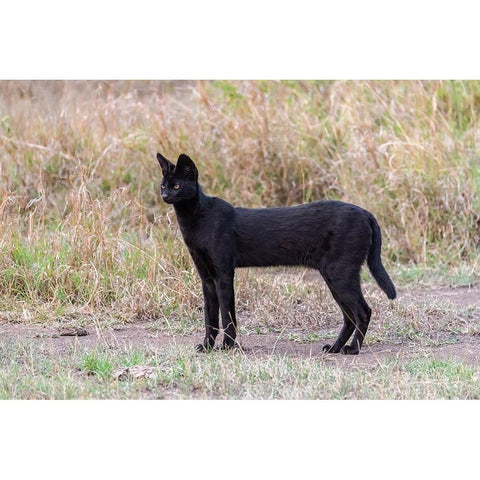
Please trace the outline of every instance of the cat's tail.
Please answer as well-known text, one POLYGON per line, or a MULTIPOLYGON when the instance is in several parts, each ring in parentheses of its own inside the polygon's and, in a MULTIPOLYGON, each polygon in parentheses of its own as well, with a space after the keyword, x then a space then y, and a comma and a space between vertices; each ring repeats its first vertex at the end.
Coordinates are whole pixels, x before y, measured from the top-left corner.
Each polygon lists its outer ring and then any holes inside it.
POLYGON ((381 261, 381 246, 382 244, 380 227, 373 215, 370 215, 370 223, 372 230, 372 241, 367 258, 367 263, 371 273, 380 287, 386 294, 389 299, 396 299, 396 290, 394 285, 383 265, 381 261))

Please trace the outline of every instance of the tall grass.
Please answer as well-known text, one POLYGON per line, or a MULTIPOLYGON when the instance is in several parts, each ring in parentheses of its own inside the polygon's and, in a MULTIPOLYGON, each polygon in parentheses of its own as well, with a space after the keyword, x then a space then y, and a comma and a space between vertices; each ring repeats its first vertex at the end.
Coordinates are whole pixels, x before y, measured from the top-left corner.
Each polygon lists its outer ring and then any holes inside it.
POLYGON ((383 229, 385 262, 426 267, 468 265, 472 273, 479 270, 480 232, 480 82, 442 81, 317 81, 159 82, 155 81, 87 82, 51 82, 5 81, 0 83, 0 302, 50 302, 56 305, 109 306, 162 316, 200 304, 200 290, 189 257, 179 238, 171 208, 158 201, 159 168, 154 157, 157 150, 175 161, 180 152, 188 153, 198 164, 201 182, 208 193, 221 196, 235 204, 253 207, 295 204, 325 198, 334 198, 356 203, 374 212, 383 229))

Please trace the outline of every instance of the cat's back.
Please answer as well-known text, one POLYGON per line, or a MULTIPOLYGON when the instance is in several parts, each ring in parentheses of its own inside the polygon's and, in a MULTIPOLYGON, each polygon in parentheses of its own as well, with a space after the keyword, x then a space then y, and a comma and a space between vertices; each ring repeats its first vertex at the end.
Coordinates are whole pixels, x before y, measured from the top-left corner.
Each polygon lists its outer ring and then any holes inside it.
POLYGON ((247 208, 239 207, 235 208, 238 225, 248 225, 252 223, 260 225, 262 222, 287 225, 308 222, 321 222, 334 219, 346 219, 352 216, 357 216, 367 212, 363 209, 355 205, 335 200, 322 200, 314 202, 292 206, 273 207, 261 208, 247 208))
POLYGON ((335 200, 322 200, 295 206, 250 209, 246 208, 235 208, 235 217, 234 224, 235 232, 240 240, 251 241, 259 241, 268 243, 274 239, 285 240, 285 244, 298 242, 303 245, 321 241, 327 236, 333 235, 339 238, 346 236, 350 233, 368 232, 370 228, 369 221, 370 214, 365 210, 355 205, 335 200))

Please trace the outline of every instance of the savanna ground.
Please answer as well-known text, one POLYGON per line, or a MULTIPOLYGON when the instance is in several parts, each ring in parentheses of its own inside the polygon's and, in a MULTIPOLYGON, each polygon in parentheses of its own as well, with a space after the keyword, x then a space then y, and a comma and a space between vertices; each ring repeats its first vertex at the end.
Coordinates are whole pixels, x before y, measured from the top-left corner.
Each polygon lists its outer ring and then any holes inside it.
POLYGON ((0 398, 328 398, 421 399, 428 398, 480 398, 480 194, 479 108, 480 82, 246 82, 0 82, 0 398), (376 215, 383 232, 383 261, 398 289, 398 299, 390 303, 365 270, 363 279, 365 295, 374 312, 362 353, 355 357, 322 354, 322 346, 337 335, 341 325, 339 310, 317 273, 301 269, 242 270, 237 272, 236 289, 241 351, 197 354, 192 347, 203 336, 202 289, 177 227, 171 207, 158 200, 159 168, 154 156, 157 150, 174 160, 179 153, 188 153, 199 166, 200 180, 207 193, 224 197, 233 204, 252 207, 296 204, 323 198, 342 199, 365 207, 376 215))

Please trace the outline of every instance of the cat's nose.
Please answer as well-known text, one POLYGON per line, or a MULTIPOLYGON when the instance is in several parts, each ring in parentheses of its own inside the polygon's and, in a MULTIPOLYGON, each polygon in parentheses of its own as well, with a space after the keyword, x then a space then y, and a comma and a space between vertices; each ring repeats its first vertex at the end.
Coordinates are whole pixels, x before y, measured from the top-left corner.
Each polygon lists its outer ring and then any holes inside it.
POLYGON ((166 193, 162 193, 161 196, 163 201, 165 201, 167 203, 171 203, 172 201, 171 197, 166 193))

